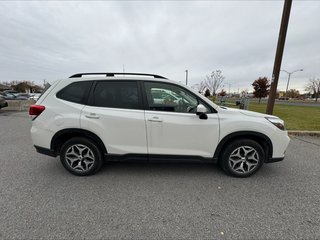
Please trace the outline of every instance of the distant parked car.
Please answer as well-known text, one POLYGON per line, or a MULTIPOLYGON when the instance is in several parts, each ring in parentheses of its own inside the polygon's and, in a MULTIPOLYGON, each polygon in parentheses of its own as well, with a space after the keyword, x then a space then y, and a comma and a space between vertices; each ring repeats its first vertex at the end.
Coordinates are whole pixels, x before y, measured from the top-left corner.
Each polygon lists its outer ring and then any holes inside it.
POLYGON ((15 95, 10 93, 4 92, 0 93, 0 95, 6 100, 14 100, 15 99, 15 95))
POLYGON ((34 93, 30 96, 30 100, 31 99, 35 101, 37 101, 41 95, 41 93, 34 93))
POLYGON ((279 97, 278 100, 289 100, 289 97, 279 97))
POLYGON ((0 109, 8 106, 8 104, 6 100, 1 96, 0 97, 0 109))
POLYGON ((20 93, 14 90, 4 90, 3 93, 13 94, 14 95, 20 93))
POLYGON ((1 93, 0 94, 5 100, 27 100, 28 98, 28 97, 21 95, 20 97, 19 94, 15 94, 6 92, 5 91, 1 93))
POLYGON ((28 99, 32 96, 28 93, 18 93, 14 95, 16 96, 16 98, 21 100, 28 99))

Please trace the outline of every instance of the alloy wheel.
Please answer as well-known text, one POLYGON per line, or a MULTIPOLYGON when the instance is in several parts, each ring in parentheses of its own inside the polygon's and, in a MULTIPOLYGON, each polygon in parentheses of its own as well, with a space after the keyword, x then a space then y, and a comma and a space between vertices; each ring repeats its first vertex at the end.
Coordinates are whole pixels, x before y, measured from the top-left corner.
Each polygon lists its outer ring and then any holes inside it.
POLYGON ((252 147, 248 146, 241 146, 237 148, 230 154, 229 159, 229 161, 228 161, 231 168, 234 172, 241 174, 246 174, 252 171, 258 166, 259 162, 259 155, 257 151, 257 150, 252 147))
POLYGON ((85 145, 81 144, 76 144, 69 147, 66 152, 65 158, 68 165, 74 170, 80 172, 85 172, 90 170, 94 164, 95 160, 95 158, 93 152, 90 148, 85 145))

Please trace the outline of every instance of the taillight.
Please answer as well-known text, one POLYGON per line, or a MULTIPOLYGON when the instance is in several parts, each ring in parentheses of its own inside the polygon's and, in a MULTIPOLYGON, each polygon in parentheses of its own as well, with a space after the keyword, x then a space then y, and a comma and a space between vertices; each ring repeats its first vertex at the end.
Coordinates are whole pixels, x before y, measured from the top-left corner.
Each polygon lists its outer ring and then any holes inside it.
POLYGON ((45 110, 45 106, 39 105, 31 105, 29 109, 29 115, 34 119, 38 116, 45 110))

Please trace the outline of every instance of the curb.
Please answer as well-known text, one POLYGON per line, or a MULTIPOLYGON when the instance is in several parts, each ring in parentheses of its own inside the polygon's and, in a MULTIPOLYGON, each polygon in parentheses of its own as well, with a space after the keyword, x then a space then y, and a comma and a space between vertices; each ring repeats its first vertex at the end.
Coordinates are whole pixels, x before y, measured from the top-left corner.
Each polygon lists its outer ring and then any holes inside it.
POLYGON ((289 135, 294 136, 313 136, 320 137, 320 131, 305 131, 293 130, 289 130, 288 133, 289 135))

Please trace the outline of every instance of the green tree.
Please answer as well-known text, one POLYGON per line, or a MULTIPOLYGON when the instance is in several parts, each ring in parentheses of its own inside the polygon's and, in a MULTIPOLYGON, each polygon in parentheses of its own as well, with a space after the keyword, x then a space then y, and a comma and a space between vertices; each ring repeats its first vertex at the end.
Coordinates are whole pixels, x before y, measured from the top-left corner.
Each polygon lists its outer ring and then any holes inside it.
POLYGON ((254 81, 252 85, 254 89, 254 91, 253 93, 256 98, 259 98, 259 105, 261 101, 261 98, 266 97, 267 97, 270 91, 270 87, 269 80, 268 81, 267 77, 260 77, 254 81))

